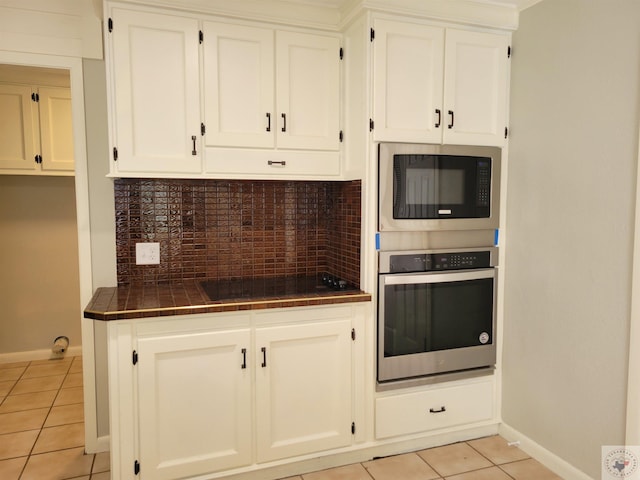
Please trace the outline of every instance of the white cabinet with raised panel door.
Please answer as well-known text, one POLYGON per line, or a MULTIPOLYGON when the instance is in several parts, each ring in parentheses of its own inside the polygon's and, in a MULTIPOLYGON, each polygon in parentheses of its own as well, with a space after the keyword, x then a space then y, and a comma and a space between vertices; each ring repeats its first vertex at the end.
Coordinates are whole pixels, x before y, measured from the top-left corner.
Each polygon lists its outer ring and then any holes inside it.
POLYGON ((340 123, 340 42, 338 36, 277 30, 264 26, 218 22, 204 22, 204 73, 206 168, 208 173, 297 175, 339 175, 340 123))
POLYGON ((74 175, 74 166, 73 134, 70 89, 58 87, 0 84, 0 173, 36 174, 47 175, 74 175))
POLYGON ((352 442, 351 345, 351 319, 345 318, 327 322, 258 328, 256 332, 256 345, 259 349, 260 361, 256 375, 257 449, 259 463, 336 448, 348 446, 352 442))
POLYGON ((374 84, 373 123, 374 141, 384 141, 484 145, 504 145, 507 111, 509 55, 509 38, 507 34, 463 30, 397 20, 375 19, 373 31, 373 78, 374 84))
POLYGON ((144 479, 174 479, 251 464, 251 372, 245 359, 250 340, 250 329, 224 331, 198 332, 138 337, 138 411, 140 430, 140 448, 139 463, 144 466, 144 479))
POLYGON ((128 176, 169 173, 174 174, 194 174, 202 172, 199 59, 199 24, 197 19, 161 13, 153 13, 122 8, 111 8, 106 43, 110 48, 107 57, 110 81, 111 115, 110 141, 113 155, 112 174, 128 176))
POLYGON ((274 466, 274 462, 280 462, 310 454, 350 447, 354 440, 352 425, 354 421, 354 340, 351 329, 363 323, 363 306, 339 306, 297 308, 201 315, 190 315, 107 322, 112 462, 112 479, 131 479, 134 471, 139 470, 141 480, 174 480, 230 471, 246 472, 274 466))

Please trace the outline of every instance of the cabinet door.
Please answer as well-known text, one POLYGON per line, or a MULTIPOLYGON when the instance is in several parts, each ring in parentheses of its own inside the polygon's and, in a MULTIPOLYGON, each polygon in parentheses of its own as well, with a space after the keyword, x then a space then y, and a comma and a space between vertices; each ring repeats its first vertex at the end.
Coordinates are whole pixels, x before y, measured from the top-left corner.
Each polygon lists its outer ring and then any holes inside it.
POLYGON ((251 383, 248 354, 249 330, 200 333, 143 338, 138 340, 138 376, 140 464, 146 479, 171 479, 188 477, 249 464, 251 460, 251 383))
POLYGON ((277 146, 281 148, 327 150, 338 150, 340 125, 339 111, 340 97, 339 50, 341 46, 337 37, 278 31, 276 35, 276 62, 277 134, 277 146))
POLYGON ((446 126, 443 133, 444 143, 455 144, 490 145, 500 146, 504 144, 508 90, 508 36, 504 35, 466 31, 452 29, 447 30, 445 64, 445 91, 444 104, 447 111, 446 126))
POLYGON ((275 143, 274 106, 274 30, 233 24, 204 22, 204 81, 206 140, 206 146, 273 147, 275 143))
POLYGON ((112 51, 114 127, 113 145, 118 151, 116 166, 118 172, 161 173, 195 173, 201 171, 201 148, 199 89, 199 32, 197 20, 175 16, 113 9, 112 51))
POLYGON ((444 29, 405 22, 400 22, 376 19, 374 25, 375 36, 373 58, 374 122, 374 141, 384 141, 440 143, 442 136, 442 125, 444 118, 442 110, 443 74, 444 29))
POLYGON ((40 129, 41 143, 42 167, 43 171, 74 171, 73 127, 72 122, 71 95, 70 89, 58 88, 40 87, 38 91, 39 96, 40 129))
POLYGON ((31 87, 19 85, 0 85, 0 168, 8 169, 34 170, 38 167, 34 157, 38 152, 39 140, 37 136, 37 104, 31 100, 32 91, 31 87))
POLYGON ((349 445, 351 441, 351 329, 349 319, 319 323, 291 326, 261 328, 256 330, 256 401, 258 462, 262 462, 320 451, 349 445))

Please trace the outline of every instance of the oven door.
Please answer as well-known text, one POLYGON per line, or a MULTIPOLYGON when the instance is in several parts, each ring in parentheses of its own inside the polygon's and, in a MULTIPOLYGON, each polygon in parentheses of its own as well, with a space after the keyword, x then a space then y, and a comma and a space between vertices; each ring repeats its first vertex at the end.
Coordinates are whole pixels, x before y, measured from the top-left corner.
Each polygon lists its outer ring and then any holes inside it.
POLYGON ((494 268, 476 270, 410 274, 380 274, 379 279, 378 331, 378 381, 381 382, 493 366, 496 358, 495 331, 496 303, 496 276, 494 268))

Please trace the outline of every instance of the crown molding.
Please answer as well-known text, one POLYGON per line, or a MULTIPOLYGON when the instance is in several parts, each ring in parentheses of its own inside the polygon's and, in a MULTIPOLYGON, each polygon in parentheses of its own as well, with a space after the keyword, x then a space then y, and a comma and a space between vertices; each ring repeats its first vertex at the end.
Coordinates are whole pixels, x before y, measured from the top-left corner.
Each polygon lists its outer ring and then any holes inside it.
POLYGON ((119 4, 130 4, 160 7, 178 12, 200 13, 267 22, 276 24, 289 25, 333 31, 340 31, 362 11, 370 11, 424 18, 469 25, 512 30, 517 29, 519 12, 515 6, 486 0, 232 0, 120 0, 119 4))
POLYGON ((426 18, 465 25, 495 28, 507 30, 517 30, 519 20, 519 11, 515 6, 486 0, 413 0, 361 0, 359 7, 373 11, 415 17, 426 18))
POLYGON ((178 12, 184 12, 194 14, 209 14, 234 18, 319 29, 337 32, 340 24, 340 8, 334 6, 296 0, 153 0, 124 0, 117 3, 122 4, 130 4, 160 7, 178 12))

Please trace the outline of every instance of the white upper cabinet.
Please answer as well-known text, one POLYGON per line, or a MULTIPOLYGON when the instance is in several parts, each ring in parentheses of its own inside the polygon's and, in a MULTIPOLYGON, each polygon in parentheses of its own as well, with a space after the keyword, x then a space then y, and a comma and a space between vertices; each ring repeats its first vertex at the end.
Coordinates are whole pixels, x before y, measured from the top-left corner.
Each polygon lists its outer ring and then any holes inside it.
POLYGON ((380 19, 375 19, 374 27, 373 79, 374 83, 373 130, 374 140, 425 143, 440 143, 503 146, 505 137, 508 84, 508 35, 451 29, 417 23, 380 19))
POLYGON ((0 84, 0 173, 55 175, 74 175, 74 159, 71 96, 69 88, 22 85, 0 84))
POLYGON ((336 37, 274 30, 266 28, 217 22, 204 22, 204 56, 206 145, 213 147, 248 147, 329 150, 339 150, 339 41, 336 37))
POLYGON ((197 20, 178 16, 127 10, 115 8, 111 11, 112 31, 108 34, 111 38, 111 80, 112 106, 115 110, 112 120, 112 147, 117 150, 116 173, 176 173, 180 174, 201 172, 201 147, 199 69, 199 28, 197 20))
POLYGON ((74 171, 74 164, 73 133, 72 120, 71 97, 70 88, 39 87, 38 91, 39 101, 41 156, 42 158, 42 171, 74 171))
POLYGON ((205 174, 226 175, 245 178, 255 175, 264 177, 317 176, 335 176, 340 174, 340 39, 334 35, 287 31, 249 24, 205 21, 203 49, 204 79, 204 114, 206 157, 205 174))
POLYGON ((271 148, 275 145, 274 78, 274 33, 272 29, 216 22, 204 22, 204 76, 205 122, 207 129, 205 138, 207 146, 239 146, 265 148, 271 148))
POLYGON ((444 41, 444 29, 415 24, 384 20, 375 20, 374 75, 374 140, 379 141, 419 141, 427 143, 440 143, 442 135, 440 126, 442 121, 443 69, 444 41))
POLYGON ((37 143, 38 139, 36 126, 37 120, 37 109, 34 105, 31 97, 33 92, 31 86, 17 85, 0 85, 0 168, 5 169, 36 170, 37 164, 35 158, 38 152, 37 143))
POLYGON ((448 29, 446 33, 445 76, 446 85, 444 95, 444 106, 447 110, 446 126, 443 130, 443 142, 448 144, 503 145, 505 136, 508 89, 508 60, 509 38, 504 35, 448 29))
POLYGON ((277 147, 294 149, 339 150, 339 109, 340 93, 339 60, 340 42, 336 37, 288 32, 276 32, 276 89, 277 93, 276 109, 278 116, 277 147))

